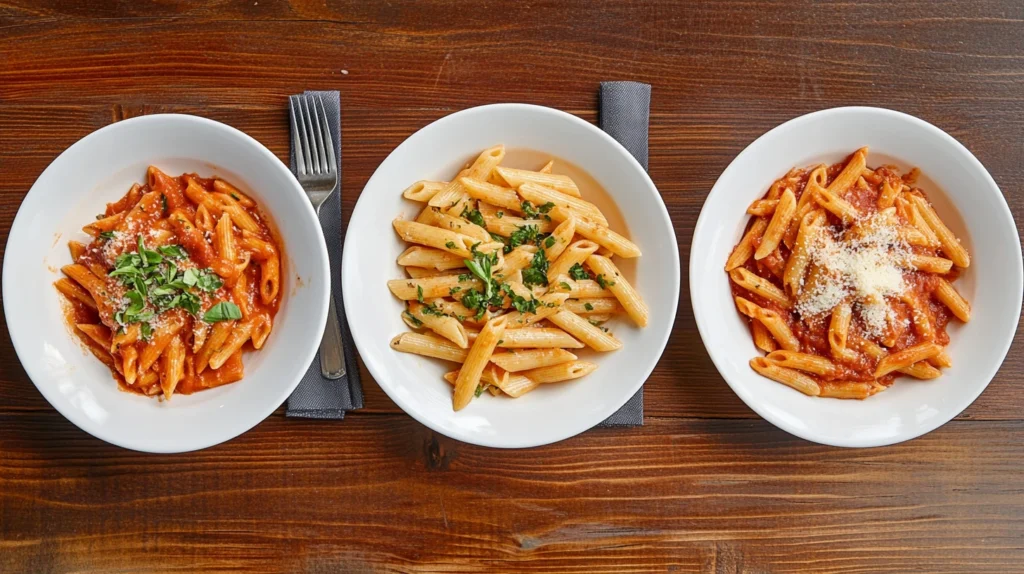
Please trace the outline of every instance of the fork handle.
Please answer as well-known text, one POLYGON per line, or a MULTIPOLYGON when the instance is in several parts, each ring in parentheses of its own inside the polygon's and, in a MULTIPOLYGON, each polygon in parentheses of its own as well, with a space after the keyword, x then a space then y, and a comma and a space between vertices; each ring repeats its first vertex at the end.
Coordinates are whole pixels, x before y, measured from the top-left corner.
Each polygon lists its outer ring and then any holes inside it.
POLYGON ((338 379, 346 374, 346 367, 342 343, 340 328, 334 297, 331 293, 327 321, 320 347, 320 361, 322 375, 328 379, 338 379))

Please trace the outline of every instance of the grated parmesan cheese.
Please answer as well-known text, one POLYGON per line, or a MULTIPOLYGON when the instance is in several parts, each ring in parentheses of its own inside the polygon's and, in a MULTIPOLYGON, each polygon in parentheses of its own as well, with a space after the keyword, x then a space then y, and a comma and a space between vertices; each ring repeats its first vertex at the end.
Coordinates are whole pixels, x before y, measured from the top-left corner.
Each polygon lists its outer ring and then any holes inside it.
POLYGON ((830 311, 848 298, 854 301, 853 310, 862 320, 867 335, 873 337, 881 335, 891 319, 892 311, 885 302, 887 297, 897 297, 907 289, 902 270, 912 250, 901 238, 889 214, 876 213, 858 220, 849 230, 837 232, 827 227, 820 228, 809 239, 807 254, 810 269, 817 267, 817 277, 802 284, 803 289, 794 308, 803 318, 810 318, 830 311))

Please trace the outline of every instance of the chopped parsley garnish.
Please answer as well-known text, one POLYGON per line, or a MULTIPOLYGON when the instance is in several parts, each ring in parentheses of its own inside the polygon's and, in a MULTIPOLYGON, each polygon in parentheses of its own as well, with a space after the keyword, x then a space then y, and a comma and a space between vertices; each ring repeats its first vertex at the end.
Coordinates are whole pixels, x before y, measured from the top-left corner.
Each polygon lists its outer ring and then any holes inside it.
POLYGON ((470 273, 463 273, 465 274, 460 274, 457 279, 459 283, 463 282, 467 282, 473 279, 473 275, 470 273))
MULTIPOLYGON (((546 214, 555 207, 555 203, 549 202, 542 205, 535 207, 528 201, 523 201, 521 204, 521 209, 526 217, 530 219, 537 219, 539 215, 546 214)), ((545 218, 550 221, 549 217, 545 218)))
POLYGON ((528 243, 532 243, 536 241, 539 233, 537 226, 533 225, 527 225, 519 228, 510 235, 509 240, 504 249, 505 253, 509 253, 515 248, 528 243))
POLYGON ((429 315, 440 317, 445 317, 448 315, 445 313, 433 303, 428 305, 424 305, 422 311, 424 314, 429 315))
POLYGON ((545 251, 541 249, 536 252, 533 257, 530 266, 522 270, 522 278, 524 286, 540 285, 544 286, 548 284, 547 277, 547 273, 549 266, 545 251))
POLYGON ((544 241, 543 243, 545 248, 548 249, 552 248, 556 242, 556 238, 553 236, 548 236, 544 241))
POLYGON ((106 232, 101 232, 99 235, 100 238, 106 241, 107 240, 113 239, 115 235, 114 231, 104 231, 106 232))
POLYGON ((447 241, 445 244, 445 246, 449 249, 456 249, 456 247, 457 247, 455 243, 451 241, 447 241))
POLYGON ((498 258, 497 253, 481 253, 476 249, 477 245, 473 245, 471 249, 473 255, 473 259, 463 260, 469 270, 484 283, 485 289, 484 295, 485 299, 490 299, 494 293, 491 274, 493 266, 498 263, 498 258))
POLYGON ((505 243, 506 239, 506 238, 493 232, 489 232, 490 235, 492 239, 498 242, 505 243))
POLYGON ((165 194, 161 194, 162 209, 163 213, 168 211, 168 204, 167 199, 165 194))
POLYGON ((210 308, 203 316, 204 321, 210 323, 231 320, 237 320, 242 318, 241 310, 233 302, 221 301, 210 308))
POLYGON ((559 286, 563 289, 567 291, 571 291, 573 289, 572 288, 568 283, 563 281, 559 283, 559 286))
POLYGON ((502 211, 497 211, 495 215, 496 215, 496 217, 500 219, 503 218, 504 214, 504 212, 502 211))
POLYGON ((593 311, 593 306, 591 303, 587 302, 584 303, 584 308, 588 311, 593 311))
POLYGON ((421 285, 417 285, 417 301, 420 303, 424 303, 424 299, 423 290, 421 285))
POLYGON ((515 293, 507 284, 503 284, 502 289, 510 299, 514 308, 521 313, 536 313, 536 311, 539 301, 531 295, 530 300, 515 293))
POLYGON ((486 223, 480 211, 475 209, 470 210, 468 206, 464 208, 460 216, 468 220, 477 225, 486 229, 486 223))
POLYGON ((423 325, 422 321, 421 321, 406 310, 403 314, 415 327, 419 327, 423 325))
POLYGON ((229 194, 231 195, 230 196, 237 201, 240 201, 240 197, 235 193, 233 192, 229 194))
POLYGON ((462 288, 458 286, 454 287, 452 287, 449 292, 449 296, 450 296, 454 297, 456 293, 458 293, 462 288))
POLYGON ((475 397, 479 398, 485 389, 485 386, 481 384, 478 384, 474 394, 475 397))
POLYGON ((616 285, 614 281, 608 281, 604 278, 603 274, 598 274, 595 279, 598 284, 602 289, 606 289, 607 287, 616 285))
POLYGON ((569 270, 569 276, 573 279, 578 280, 589 279, 591 278, 588 272, 583 268, 581 264, 575 263, 569 270))

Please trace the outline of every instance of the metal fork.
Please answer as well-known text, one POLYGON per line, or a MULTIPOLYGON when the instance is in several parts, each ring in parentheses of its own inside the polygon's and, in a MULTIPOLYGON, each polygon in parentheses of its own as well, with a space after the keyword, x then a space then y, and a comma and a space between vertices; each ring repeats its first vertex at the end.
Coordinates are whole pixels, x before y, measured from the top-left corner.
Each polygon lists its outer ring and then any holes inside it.
MULTIPOLYGON (((290 110, 293 124, 298 127, 293 132, 293 148, 295 152, 298 179, 318 215, 321 207, 338 184, 339 172, 326 112, 321 98, 305 94, 290 96, 290 110)), ((336 305, 332 291, 330 298, 328 319, 320 346, 320 359, 322 376, 329 379, 337 379, 345 375, 346 369, 341 334, 336 305)), ((331 281, 339 279, 331 276, 331 281)))

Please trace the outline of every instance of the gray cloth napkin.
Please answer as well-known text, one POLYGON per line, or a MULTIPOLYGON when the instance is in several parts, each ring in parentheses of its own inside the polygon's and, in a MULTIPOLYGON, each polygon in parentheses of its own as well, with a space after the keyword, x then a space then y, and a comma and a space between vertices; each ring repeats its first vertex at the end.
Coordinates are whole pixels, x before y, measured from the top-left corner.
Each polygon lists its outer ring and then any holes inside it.
MULTIPOLYGON (((599 121, 600 128, 610 135, 626 148, 646 170, 648 166, 648 135, 651 86, 643 83, 624 81, 602 82, 600 86, 599 121)), ((642 426, 644 421, 643 398, 643 386, 622 408, 597 426, 605 427, 642 426)))
MULTIPOLYGON (((325 238, 330 262, 331 284, 339 317, 347 374, 336 380, 327 379, 321 375, 319 351, 299 384, 287 402, 286 417, 326 419, 343 419, 346 411, 363 408, 363 396, 356 353, 346 320, 342 296, 341 277, 342 249, 342 224, 340 179, 333 193, 322 206, 320 212, 320 222, 325 238)), ((304 93, 322 98, 337 156, 337 162, 340 173, 341 157, 340 121, 341 117, 339 91, 308 91, 304 93)), ((296 173, 294 148, 290 155, 290 169, 296 173)))

